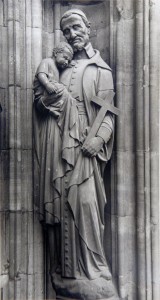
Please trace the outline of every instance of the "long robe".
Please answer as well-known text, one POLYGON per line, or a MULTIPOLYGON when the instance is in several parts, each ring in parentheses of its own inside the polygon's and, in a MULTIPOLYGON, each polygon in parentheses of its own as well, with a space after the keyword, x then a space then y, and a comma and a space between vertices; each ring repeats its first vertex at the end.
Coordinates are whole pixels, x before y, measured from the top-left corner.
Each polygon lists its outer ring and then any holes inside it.
MULTIPOLYGON (((111 71, 107 64, 101 58, 97 50, 95 55, 87 61, 80 84, 81 93, 83 97, 85 112, 80 116, 75 131, 78 127, 78 133, 71 135, 68 129, 68 121, 66 127, 62 133, 59 127, 64 125, 62 115, 57 122, 49 112, 49 106, 46 111, 42 99, 40 99, 42 108, 42 116, 38 115, 35 127, 36 155, 38 161, 40 178, 40 195, 39 210, 41 219, 44 223, 52 225, 59 222, 61 226, 61 275, 70 278, 80 278, 85 276, 89 279, 97 278, 105 275, 108 268, 103 248, 104 208, 106 201, 103 180, 103 171, 105 166, 111 155, 113 142, 113 134, 108 142, 103 147, 97 156, 93 158, 88 158, 83 155, 81 150, 83 133, 85 133, 87 127, 92 125, 97 113, 98 109, 91 104, 92 97, 96 95, 106 100, 107 90, 113 90, 113 84, 111 71), (70 139, 65 138, 68 135, 70 139)), ((113 120, 112 116, 108 114, 105 119, 99 130, 99 136, 102 130, 105 141, 104 130, 107 123, 113 124, 113 120)), ((65 72, 71 72, 72 68, 65 71, 61 77, 61 82, 66 77, 65 72)), ((72 119, 72 114, 69 113, 69 119, 72 119)), ((64 118, 68 118, 67 112, 64 118)))

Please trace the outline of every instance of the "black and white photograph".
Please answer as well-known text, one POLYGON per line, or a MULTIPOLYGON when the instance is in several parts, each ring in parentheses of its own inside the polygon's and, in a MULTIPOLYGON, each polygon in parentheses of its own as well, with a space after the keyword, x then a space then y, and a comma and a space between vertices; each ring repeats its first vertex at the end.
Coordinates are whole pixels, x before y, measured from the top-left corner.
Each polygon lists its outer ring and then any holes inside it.
POLYGON ((160 300, 160 203, 159 199, 160 167, 159 158, 160 132, 159 128, 160 80, 160 0, 0 0, 0 300, 160 300))

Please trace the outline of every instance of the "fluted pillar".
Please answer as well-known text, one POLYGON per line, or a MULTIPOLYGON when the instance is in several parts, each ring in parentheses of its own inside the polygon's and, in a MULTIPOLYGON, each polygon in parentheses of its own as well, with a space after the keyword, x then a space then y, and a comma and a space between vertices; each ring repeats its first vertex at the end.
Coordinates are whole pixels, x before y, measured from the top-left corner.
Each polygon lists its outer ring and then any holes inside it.
POLYGON ((160 34, 159 27, 157 26, 160 13, 158 1, 139 0, 133 1, 118 0, 117 2, 111 0, 111 31, 110 38, 111 64, 115 75, 116 91, 116 103, 122 112, 117 119, 115 152, 112 161, 112 206, 113 214, 112 219, 114 223, 115 234, 113 237, 113 250, 115 254, 113 262, 114 270, 115 275, 118 274, 117 282, 119 287, 120 296, 128 295, 129 299, 159 299, 159 262, 160 258, 159 251, 159 218, 158 167, 159 163, 158 154, 158 137, 159 119, 158 115, 159 107, 159 44, 158 42, 160 34), (125 218, 130 212, 130 219, 125 223, 125 218))
POLYGON ((1 271, 2 275, 6 275, 7 281, 3 286, 1 293, 2 300, 15 299, 44 299, 43 243, 42 238, 41 227, 34 212, 33 201, 33 183, 32 160, 32 100, 33 94, 32 89, 33 75, 37 66, 36 62, 40 61, 42 56, 40 54, 39 47, 42 48, 39 43, 40 39, 36 40, 38 29, 40 28, 39 21, 42 17, 42 1, 25 1, 9 0, 7 1, 0 1, 0 30, 2 39, 1 48, 1 64, 2 68, 0 84, 2 110, 1 123, 1 160, 0 169, 1 195, 0 199, 1 215, 1 252, 2 264, 1 271), (33 47, 36 42, 36 48, 33 47))
POLYGON ((114 175, 111 180, 113 182, 112 187, 112 198, 111 202, 112 210, 112 223, 114 220, 114 227, 115 235, 112 242, 115 255, 113 263, 114 266, 113 273, 116 278, 120 296, 124 298, 128 295, 128 290, 130 293, 131 299, 136 299, 136 292, 135 287, 136 273, 135 234, 135 144, 134 139, 135 131, 134 122, 135 116, 134 93, 135 88, 134 75, 134 69, 135 65, 134 56, 134 22, 135 18, 134 9, 134 1, 130 0, 131 1, 114 1, 112 6, 111 31, 111 50, 111 66, 114 72, 116 96, 115 103, 120 110, 120 114, 116 121, 115 140, 115 149, 112 161, 112 172, 114 175))
POLYGON ((150 1, 149 3, 150 5, 149 18, 150 22, 149 33, 149 79, 150 87, 149 91, 150 99, 150 112, 149 116, 150 132, 150 181, 151 211, 150 215, 151 217, 151 261, 152 279, 152 283, 153 299, 155 300, 160 298, 160 239, 160 235, 159 218, 160 214, 159 205, 159 173, 159 137, 160 139, 159 130, 159 117, 160 81, 160 41, 160 30, 158 25, 160 17, 160 2, 157 0, 150 1))
POLYGON ((42 227, 39 223, 36 202, 38 198, 37 190, 38 180, 34 174, 33 162, 32 123, 32 109, 33 97, 32 84, 36 69, 42 58, 51 56, 52 49, 63 37, 60 31, 59 22, 61 14, 71 7, 82 8, 87 14, 92 23, 91 40, 95 48, 101 49, 102 56, 112 68, 116 91, 115 104, 121 111, 116 123, 114 150, 110 164, 112 169, 106 172, 105 183, 109 184, 109 198, 106 216, 107 229, 104 241, 106 251, 110 261, 113 275, 118 288, 119 294, 123 298, 127 296, 129 300, 160 300, 160 238, 159 218, 160 214, 159 205, 159 108, 160 86, 160 27, 158 26, 160 18, 160 0, 123 0, 87 1, 19 0, 0 1, 0 101, 2 108, 0 116, 0 282, 3 287, 0 294, 0 300, 54 299, 54 295, 49 276, 49 265, 45 237, 42 227))

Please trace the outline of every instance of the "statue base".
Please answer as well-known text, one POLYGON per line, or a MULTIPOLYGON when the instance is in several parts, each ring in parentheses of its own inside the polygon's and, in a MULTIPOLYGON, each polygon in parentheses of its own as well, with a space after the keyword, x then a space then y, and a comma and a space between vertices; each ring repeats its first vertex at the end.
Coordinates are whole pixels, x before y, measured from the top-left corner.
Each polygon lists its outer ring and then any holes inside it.
MULTIPOLYGON (((115 297, 107 298, 103 299, 105 298, 102 299, 98 299, 101 300, 128 300, 128 296, 124 298, 115 297)), ((77 300, 79 299, 64 297, 58 297, 54 300, 77 300)))
POLYGON ((120 300, 117 294, 116 289, 112 280, 107 280, 104 278, 100 277, 96 279, 90 280, 86 278, 78 279, 72 279, 62 278, 59 274, 55 274, 53 275, 52 276, 52 284, 54 289, 56 293, 56 299, 63 300, 120 300))
MULTIPOLYGON (((77 300, 79 299, 71 298, 61 297, 57 297, 56 300, 77 300)), ((105 298, 101 299, 99 300, 124 300, 116 297, 117 298, 113 297, 110 297, 112 298, 106 298, 104 299, 105 298)), ((128 299, 123 299, 126 300, 128 299)))
MULTIPOLYGON (((127 298, 123 299, 112 297, 110 298, 104 298, 106 299, 102 298, 104 299, 98 299, 101 300, 127 300, 127 298)), ((55 299, 58 300, 79 300, 74 298, 73 298, 59 297, 55 299)))

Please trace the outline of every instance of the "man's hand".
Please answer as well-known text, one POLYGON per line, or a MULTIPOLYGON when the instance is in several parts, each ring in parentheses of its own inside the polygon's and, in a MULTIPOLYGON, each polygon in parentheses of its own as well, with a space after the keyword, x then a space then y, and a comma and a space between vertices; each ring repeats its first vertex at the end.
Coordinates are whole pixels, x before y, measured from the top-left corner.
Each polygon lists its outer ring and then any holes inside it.
POLYGON ((85 155, 89 157, 91 157, 96 156, 98 152, 99 152, 102 147, 104 142, 102 138, 100 137, 93 137, 95 138, 91 138, 83 147, 82 145, 82 150, 84 154, 85 155))

